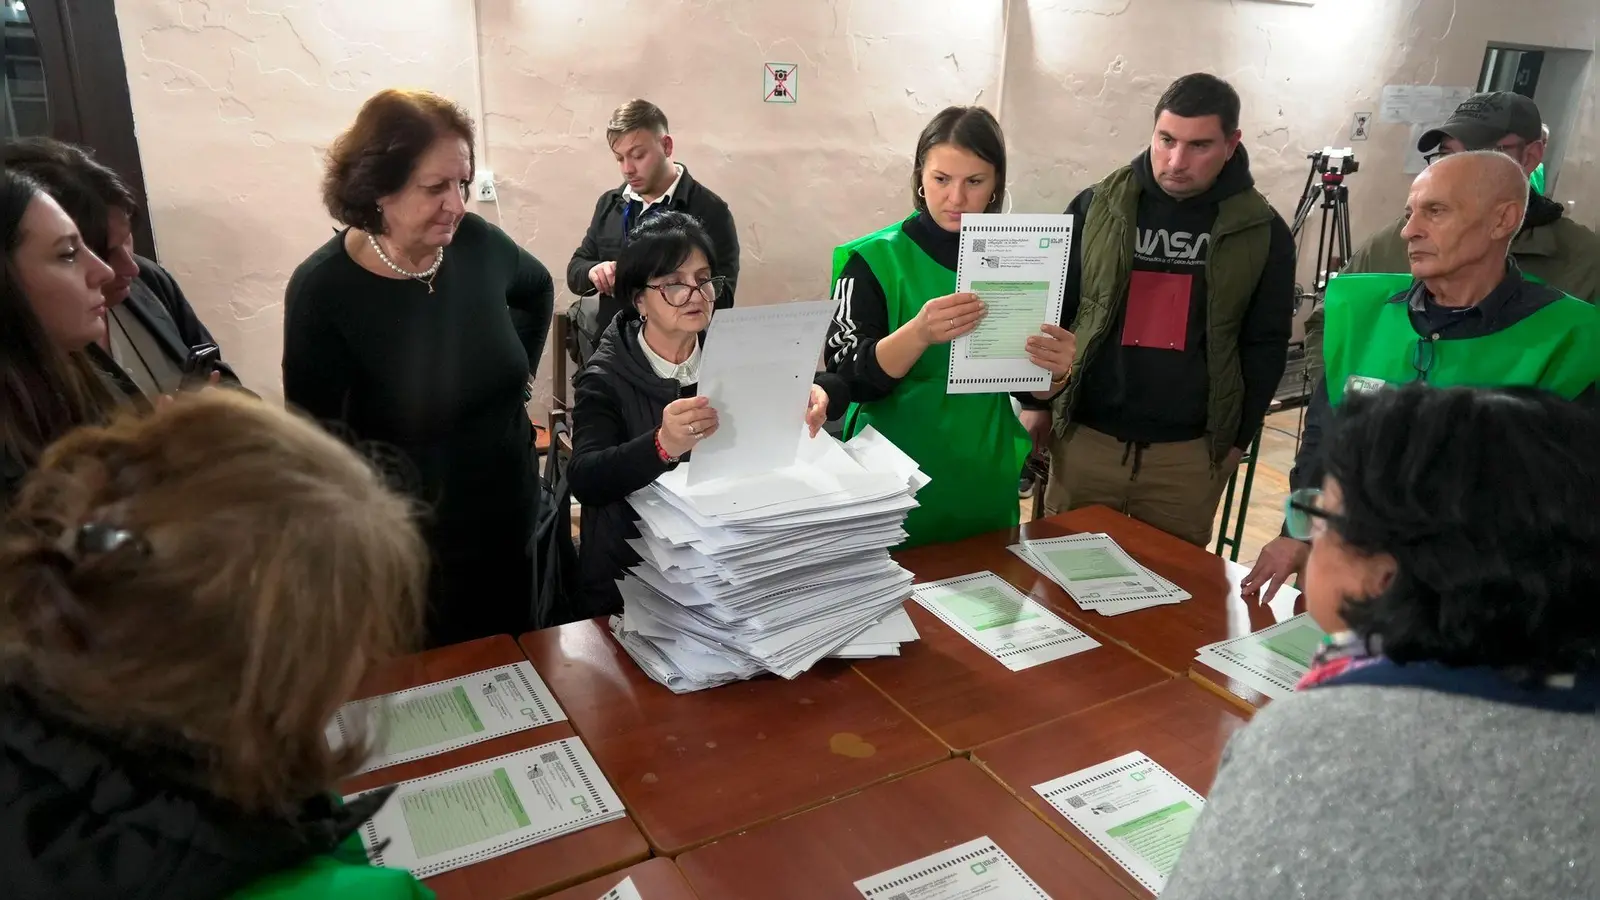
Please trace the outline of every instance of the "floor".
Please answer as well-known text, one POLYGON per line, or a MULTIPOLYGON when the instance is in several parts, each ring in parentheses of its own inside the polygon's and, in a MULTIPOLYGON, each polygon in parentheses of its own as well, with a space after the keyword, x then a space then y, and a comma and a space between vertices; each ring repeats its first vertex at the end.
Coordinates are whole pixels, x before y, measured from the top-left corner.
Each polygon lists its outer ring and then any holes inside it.
MULTIPOLYGON (((1261 457, 1256 466, 1238 560, 1246 564, 1253 563, 1263 546, 1277 536, 1281 527, 1284 506, 1289 490, 1288 475, 1293 463, 1301 411, 1289 410, 1269 416, 1266 420, 1262 438, 1261 457)), ((1025 522, 1032 516, 1032 498, 1021 500, 1022 517, 1025 522)), ((1241 468, 1236 488, 1235 506, 1238 502, 1237 492, 1242 490, 1245 471, 1241 468)), ((1219 508, 1217 525, 1221 524, 1222 512, 1219 508)))

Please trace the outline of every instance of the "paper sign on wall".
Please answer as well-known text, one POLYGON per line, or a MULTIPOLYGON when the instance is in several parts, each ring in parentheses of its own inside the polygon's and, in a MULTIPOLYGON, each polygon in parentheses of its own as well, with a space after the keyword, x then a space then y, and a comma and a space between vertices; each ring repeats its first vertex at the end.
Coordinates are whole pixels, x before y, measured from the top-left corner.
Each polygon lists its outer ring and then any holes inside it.
POLYGON ((765 103, 797 103, 797 64, 791 63, 769 62, 764 64, 764 82, 763 91, 765 103))

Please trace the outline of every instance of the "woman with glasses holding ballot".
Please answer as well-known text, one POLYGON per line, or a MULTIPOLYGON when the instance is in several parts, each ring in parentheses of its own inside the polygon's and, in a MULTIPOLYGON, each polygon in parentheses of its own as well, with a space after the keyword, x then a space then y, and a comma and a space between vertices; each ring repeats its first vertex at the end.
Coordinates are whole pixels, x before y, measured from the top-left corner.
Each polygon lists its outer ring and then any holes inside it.
MULTIPOLYGON (((1016 486, 1032 445, 1006 394, 948 394, 949 342, 976 329, 986 313, 977 294, 956 292, 962 215, 999 212, 1003 206, 1006 160, 1003 134, 993 115, 979 107, 947 107, 921 132, 911 173, 915 213, 902 221, 836 248, 834 255, 834 298, 839 305, 824 348, 826 367, 843 379, 856 403, 845 416, 847 437, 870 425, 913 458, 932 482, 916 494, 919 505, 906 518, 907 546, 955 540, 982 532, 1012 527, 1020 520, 1016 486)), ((1050 399, 1064 387, 1076 349, 1072 334, 1054 324, 1045 324, 1025 344, 1031 362, 1052 374, 1051 388, 1034 396, 1050 399)))
MULTIPOLYGON (((726 280, 717 273, 718 261, 707 233, 696 217, 667 209, 636 225, 616 262, 614 296, 625 305, 603 333, 594 356, 574 378, 573 451, 568 474, 572 493, 582 507, 579 554, 580 608, 584 617, 619 612, 622 601, 616 583, 638 559, 626 540, 637 537, 637 517, 625 499, 687 459, 695 446, 718 429, 718 413, 706 397, 696 396, 703 342, 726 280)), ((840 379, 820 372, 803 417, 814 437, 827 418, 840 415, 848 402, 840 379)))

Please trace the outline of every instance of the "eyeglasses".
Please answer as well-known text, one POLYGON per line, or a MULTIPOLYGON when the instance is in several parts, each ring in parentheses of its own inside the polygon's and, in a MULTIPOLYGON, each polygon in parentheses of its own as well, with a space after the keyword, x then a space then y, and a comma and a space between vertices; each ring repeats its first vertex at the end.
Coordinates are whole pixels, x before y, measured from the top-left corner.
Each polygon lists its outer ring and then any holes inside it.
POLYGON ((1315 488, 1302 488, 1291 493, 1285 504, 1285 530, 1289 537, 1302 541, 1312 541, 1325 533, 1328 521, 1341 518, 1321 507, 1322 490, 1315 488))
MULTIPOLYGON (((1501 143, 1489 148, 1483 148, 1494 150, 1514 159, 1520 161, 1524 152, 1532 144, 1519 139, 1501 143)), ((1441 148, 1423 156, 1424 161, 1430 165, 1447 156, 1452 155, 1452 151, 1445 150, 1441 148)))
POLYGON ((1417 375, 1417 381, 1426 381, 1434 361, 1434 341, 1426 336, 1418 339, 1412 355, 1412 366, 1417 375))
POLYGON ((695 285, 672 283, 656 285, 646 285, 647 288, 657 291, 665 302, 674 309, 686 306, 696 294, 710 302, 715 303, 716 299, 723 294, 727 278, 723 276, 717 276, 695 285))

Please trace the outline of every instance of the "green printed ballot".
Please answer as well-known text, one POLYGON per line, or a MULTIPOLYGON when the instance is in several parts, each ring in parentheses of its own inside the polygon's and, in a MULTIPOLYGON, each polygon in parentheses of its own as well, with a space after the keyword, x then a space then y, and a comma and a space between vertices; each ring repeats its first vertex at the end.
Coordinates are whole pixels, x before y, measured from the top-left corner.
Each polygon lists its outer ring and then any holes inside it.
POLYGON ((406 828, 417 857, 423 859, 528 827, 530 820, 504 768, 497 768, 489 773, 406 794, 401 800, 406 828))
POLYGON ((1262 643, 1267 649, 1309 670, 1316 651, 1321 645, 1324 635, 1321 629, 1307 623, 1299 627, 1277 633, 1263 638, 1262 643))
POLYGON ((465 737, 484 731, 485 727, 461 685, 446 690, 422 695, 382 708, 381 726, 385 739, 380 752, 386 756, 401 754, 419 748, 465 737))
POLYGON ((1069 582, 1079 582, 1134 575, 1133 571, 1114 554, 1104 547, 1092 547, 1048 550, 1043 554, 1069 582))
POLYGON ((1201 811, 1183 800, 1109 829, 1108 835, 1122 842, 1141 857, 1164 878, 1170 875, 1201 811))
POLYGON ((995 587, 980 584, 953 591, 940 598, 940 602, 966 625, 976 631, 1011 625, 1038 618, 1038 613, 1022 600, 1008 595, 995 587))
POLYGON ((1038 332, 1045 319, 1050 297, 1050 283, 1045 281, 974 281, 970 287, 983 300, 987 311, 977 328, 972 332, 967 345, 967 356, 972 359, 1026 359, 1025 345, 1026 339, 1038 332))

